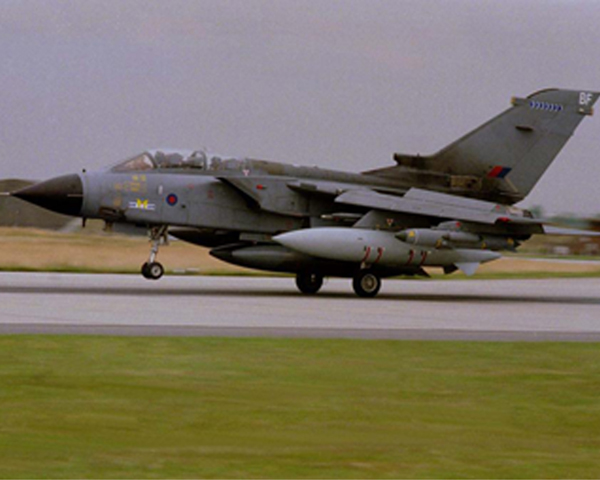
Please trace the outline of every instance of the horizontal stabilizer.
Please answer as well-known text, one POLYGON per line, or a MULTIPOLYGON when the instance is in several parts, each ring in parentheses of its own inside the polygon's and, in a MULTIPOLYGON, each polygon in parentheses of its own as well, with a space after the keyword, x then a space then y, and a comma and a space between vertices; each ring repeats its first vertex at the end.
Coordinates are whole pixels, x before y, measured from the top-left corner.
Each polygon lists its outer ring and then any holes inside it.
POLYGON ((544 234, 548 235, 552 235, 577 236, 600 237, 600 232, 597 231, 593 231, 577 229, 565 228, 547 225, 543 225, 544 234))

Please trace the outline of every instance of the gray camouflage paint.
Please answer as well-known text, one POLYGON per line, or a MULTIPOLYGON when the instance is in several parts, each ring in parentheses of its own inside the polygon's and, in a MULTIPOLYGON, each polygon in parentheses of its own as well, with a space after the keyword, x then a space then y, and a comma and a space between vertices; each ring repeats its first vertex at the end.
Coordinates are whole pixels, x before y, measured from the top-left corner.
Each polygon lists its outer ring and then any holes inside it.
MULTIPOLYGON (((592 114, 598 92, 546 89, 522 99, 514 98, 510 108, 433 155, 426 157, 395 154, 397 165, 361 173, 351 173, 243 158, 227 158, 200 150, 195 152, 150 151, 121 163, 105 171, 80 174, 82 193, 73 186, 71 196, 82 198, 80 216, 134 224, 150 228, 168 225, 172 234, 192 243, 214 247, 213 255, 232 263, 270 270, 351 276, 368 267, 381 276, 403 273, 420 274, 422 265, 443 267, 449 273, 458 267, 471 274, 478 264, 499 257, 495 250, 513 249, 533 234, 543 233, 543 220, 533 218, 530 213, 510 206, 527 195, 572 135, 584 116, 592 114), (417 228, 420 238, 431 239, 420 243, 402 231, 417 228), (470 245, 452 244, 452 239, 474 239, 470 245)), ((45 185, 52 185, 52 201, 56 202, 57 180, 53 179, 14 194, 43 206, 45 185)), ((77 183, 74 175, 66 176, 72 186, 77 183)))

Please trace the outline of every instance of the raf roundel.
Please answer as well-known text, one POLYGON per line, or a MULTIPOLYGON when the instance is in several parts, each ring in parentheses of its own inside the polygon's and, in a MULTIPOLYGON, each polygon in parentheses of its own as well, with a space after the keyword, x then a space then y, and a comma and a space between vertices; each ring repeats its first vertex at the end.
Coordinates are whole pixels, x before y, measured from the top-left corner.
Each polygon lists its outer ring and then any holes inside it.
POLYGON ((177 204, 178 200, 178 199, 177 195, 173 194, 169 194, 166 198, 167 205, 174 206, 177 204))

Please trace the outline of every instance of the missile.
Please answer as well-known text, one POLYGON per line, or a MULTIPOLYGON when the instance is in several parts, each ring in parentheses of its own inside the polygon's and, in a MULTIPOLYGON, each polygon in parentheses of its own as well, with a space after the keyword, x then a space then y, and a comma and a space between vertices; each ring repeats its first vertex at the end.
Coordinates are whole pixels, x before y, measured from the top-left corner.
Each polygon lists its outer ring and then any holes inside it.
POLYGON ((393 232, 355 228, 333 227, 324 227, 296 230, 272 237, 274 241, 294 251, 320 258, 360 264, 365 266, 376 265, 395 268, 400 268, 410 266, 427 266, 448 267, 455 266, 466 272, 474 272, 474 266, 499 258, 500 254, 489 250, 461 248, 438 249, 413 246, 399 240, 393 232))
POLYGON ((459 247, 475 249, 504 250, 513 250, 519 245, 515 240, 509 237, 486 235, 479 235, 467 232, 458 231, 427 229, 411 229, 409 230, 404 230, 396 234, 396 238, 408 244, 428 248, 454 248, 459 247))

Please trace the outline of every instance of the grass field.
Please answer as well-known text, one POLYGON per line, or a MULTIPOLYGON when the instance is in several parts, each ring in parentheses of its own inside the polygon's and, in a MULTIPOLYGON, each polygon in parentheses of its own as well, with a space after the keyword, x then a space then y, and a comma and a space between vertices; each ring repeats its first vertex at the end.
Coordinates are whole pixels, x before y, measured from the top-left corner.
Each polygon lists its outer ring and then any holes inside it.
MULTIPOLYGON (((141 265, 147 259, 150 247, 148 240, 144 238, 100 233, 97 228, 94 230, 68 234, 31 229, 7 228, 0 228, 0 270, 19 271, 109 272, 114 273, 138 273, 141 265)), ((534 262, 518 257, 510 256, 481 266, 477 272, 476 278, 536 278, 552 276, 572 277, 577 276, 600 276, 600 264, 572 263, 556 261, 534 262)), ((207 249, 181 242, 173 242, 168 246, 161 247, 159 257, 169 273, 182 272, 210 275, 237 274, 251 275, 268 273, 238 267, 224 263, 210 256, 207 249)), ((466 278, 463 274, 458 273, 445 277, 439 269, 430 269, 430 273, 437 278, 466 278)))
MULTIPOLYGON (((150 244, 147 238, 101 233, 97 231, 73 233, 60 233, 33 229, 13 228, 0 228, 0 270, 49 271, 86 272, 138 273, 141 265, 148 259, 150 244)), ((189 269, 194 272, 208 274, 242 273, 249 271, 219 261, 210 256, 207 249, 181 242, 171 242, 171 245, 161 247, 158 258, 170 271, 189 269)))
POLYGON ((270 339, 132 338, 47 336, 0 336, 0 476, 4 478, 131 478, 168 477, 356 478, 425 477, 462 478, 597 478, 600 470, 600 350, 596 344, 426 342, 270 339))

